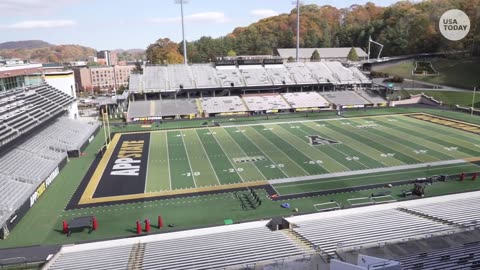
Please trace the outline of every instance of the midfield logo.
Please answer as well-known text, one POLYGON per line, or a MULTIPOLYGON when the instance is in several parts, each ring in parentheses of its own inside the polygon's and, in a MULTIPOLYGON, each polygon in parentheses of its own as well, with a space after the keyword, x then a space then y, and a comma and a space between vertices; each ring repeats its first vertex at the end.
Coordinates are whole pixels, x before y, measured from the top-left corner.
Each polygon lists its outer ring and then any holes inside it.
POLYGON ((307 137, 311 145, 325 145, 338 144, 341 142, 332 139, 326 138, 316 135, 310 135, 308 136, 307 137))

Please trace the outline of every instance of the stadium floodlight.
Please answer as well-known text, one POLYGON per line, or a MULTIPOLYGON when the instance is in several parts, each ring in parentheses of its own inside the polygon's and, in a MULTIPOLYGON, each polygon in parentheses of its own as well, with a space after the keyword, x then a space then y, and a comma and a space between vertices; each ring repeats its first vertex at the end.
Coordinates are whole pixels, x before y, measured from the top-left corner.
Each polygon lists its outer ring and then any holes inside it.
POLYGON ((367 61, 369 64, 370 60, 371 44, 372 43, 373 43, 379 46, 380 48, 380 50, 377 57, 377 63, 380 59, 380 56, 383 49, 384 45, 377 42, 372 39, 370 35, 369 37, 368 52, 368 59, 367 61))
POLYGON ((182 30, 183 48, 184 63, 186 66, 188 62, 187 59, 187 52, 185 36, 184 23, 184 18, 183 5, 188 3, 188 0, 175 0, 176 5, 177 4, 180 4, 181 8, 181 18, 182 30))
POLYGON ((299 62, 299 53, 300 35, 300 9, 301 1, 299 0, 295 0, 297 1, 293 1, 292 4, 296 4, 297 12, 297 31, 296 36, 297 34, 296 41, 296 62, 299 62))

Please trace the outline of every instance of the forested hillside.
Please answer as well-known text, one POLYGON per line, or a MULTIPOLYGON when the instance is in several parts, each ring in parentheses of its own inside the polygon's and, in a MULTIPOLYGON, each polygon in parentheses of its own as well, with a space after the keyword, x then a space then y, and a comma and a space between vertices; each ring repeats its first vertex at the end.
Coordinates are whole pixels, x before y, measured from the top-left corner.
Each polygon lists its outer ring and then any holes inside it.
POLYGON ((28 59, 33 62, 45 63, 52 62, 57 63, 61 63, 83 59, 88 59, 89 56, 95 56, 96 54, 95 49, 78 45, 51 45, 51 46, 42 48, 26 49, 16 48, 18 49, 0 49, 0 56, 7 58, 13 58, 28 59))
MULTIPOLYGON (((479 27, 477 18, 480 14, 478 10, 480 0, 429 0, 420 2, 401 1, 388 7, 379 7, 372 3, 368 3, 364 5, 354 5, 348 8, 342 9, 330 6, 305 5, 301 7, 300 38, 301 47, 348 47, 355 46, 365 48, 368 43, 369 35, 375 40, 385 45, 383 55, 389 56, 430 52, 437 52, 453 50, 473 50, 474 54, 479 54, 479 34, 474 35, 475 30, 479 27), (470 34, 460 42, 450 42, 443 38, 439 32, 438 23, 441 13, 453 8, 461 9, 466 12, 472 23, 470 34)), ((288 14, 282 14, 261 20, 246 27, 237 27, 232 33, 220 38, 203 37, 198 40, 189 42, 187 48, 189 62, 206 62, 219 56, 236 55, 274 54, 276 48, 285 47, 294 47, 296 42, 296 8, 288 14)), ((167 38, 163 38, 147 47, 147 57, 153 63, 179 63, 183 61, 181 44, 174 43, 167 38)))

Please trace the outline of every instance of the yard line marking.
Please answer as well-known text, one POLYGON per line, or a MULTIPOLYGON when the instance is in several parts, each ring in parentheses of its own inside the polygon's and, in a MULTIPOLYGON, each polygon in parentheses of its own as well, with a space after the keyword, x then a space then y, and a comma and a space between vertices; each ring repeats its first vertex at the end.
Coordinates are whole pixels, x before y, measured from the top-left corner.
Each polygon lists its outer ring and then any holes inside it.
MULTIPOLYGON (((388 143, 384 143, 380 142, 379 145, 381 145, 385 148, 389 148, 390 149, 394 152, 396 152, 409 157, 418 162, 422 162, 422 160, 416 159, 418 158, 411 154, 414 149, 408 146, 404 146, 403 144, 398 143, 394 141, 389 141, 387 137, 386 139, 384 136, 377 135, 376 133, 369 133, 365 130, 363 129, 359 129, 355 134, 363 138, 374 141, 375 139, 383 141, 388 141, 388 143), (391 146, 394 144, 396 146, 391 146)), ((332 124, 334 126, 340 129, 345 130, 347 129, 345 127, 340 125, 332 124)))
MULTIPOLYGON (((226 134, 231 138, 246 157, 248 156, 248 155, 233 137, 224 129, 223 129, 226 134)), ((265 176, 258 167, 255 163, 256 162, 252 162, 252 163, 254 166, 262 176, 265 179, 263 180, 267 180, 267 178, 265 176)), ((246 137, 245 134, 244 136, 246 137)))
POLYGON ((172 190, 172 184, 170 168, 170 161, 169 163, 170 159, 169 154, 168 139, 167 132, 164 132, 165 136, 167 153, 167 160, 168 172, 169 180, 170 190, 172 190))
MULTIPOLYGON (((337 134, 338 134, 355 142, 370 150, 371 152, 375 152, 375 153, 380 155, 383 153, 378 150, 353 138, 345 134, 341 134, 341 133, 334 130, 328 127, 325 127, 326 131, 325 129, 325 133, 332 133, 338 136, 337 134)), ((324 129, 320 130, 318 129, 312 125, 304 125, 306 126, 318 131, 318 132, 322 132, 324 129)), ((391 166, 384 163, 380 160, 377 160, 381 163, 386 167, 391 166)), ((404 164, 406 164, 400 161, 398 161, 404 164)), ((361 152, 358 150, 357 150, 357 151, 361 152)))
MULTIPOLYGON (((330 147, 345 156, 347 158, 352 156, 350 155, 349 155, 340 150, 335 147, 330 147)), ((358 160, 354 160, 354 162, 357 162, 366 168, 370 168, 371 167, 367 166, 359 161, 358 160)), ((297 129, 299 130, 308 136, 308 135, 311 135, 302 129, 297 129)), ((285 130, 287 130, 287 129, 281 126, 279 126, 285 130)), ((296 135, 290 132, 292 135, 296 136, 296 135)), ((319 150, 321 149, 315 148, 313 148, 319 150)), ((358 152, 355 148, 354 150, 358 152)))
POLYGON ((184 135, 181 130, 180 133, 185 151, 187 156, 187 160, 189 164, 190 169, 192 178, 194 183, 196 189, 197 185, 195 179, 194 172, 191 166, 191 165, 188 152, 184 139, 184 135))
POLYGON ((409 132, 419 133, 411 125, 399 123, 395 124, 400 128, 405 130, 397 130, 393 128, 388 126, 390 124, 380 120, 379 121, 384 124, 385 132, 391 134, 396 133, 392 136, 403 139, 402 133, 405 136, 414 136, 416 140, 412 142, 422 145, 424 147, 436 152, 440 153, 454 159, 461 157, 452 155, 444 151, 438 150, 437 151, 438 147, 442 148, 446 145, 435 142, 428 140, 428 137, 442 141, 446 143, 456 145, 456 144, 444 141, 439 139, 434 136, 429 134, 425 134, 426 138, 418 136, 420 135, 409 134, 409 132), (393 131, 395 132, 388 132, 393 131))
POLYGON ((199 141, 200 145, 201 145, 205 155, 206 155, 213 172, 214 172, 216 178, 218 183, 220 184, 218 185, 222 185, 214 168, 213 167, 212 163, 204 147, 203 143, 202 143, 200 138, 197 132, 194 130, 193 132, 195 133, 199 141))
MULTIPOLYGON (((222 149, 223 153, 227 158, 229 162, 232 166, 232 168, 236 168, 236 166, 234 166, 230 159, 229 155, 227 155, 227 151, 226 153, 222 146, 218 141, 218 140, 215 135, 217 134, 215 134, 211 136, 215 137, 214 138, 216 142, 220 147, 222 149)), ((242 181, 242 182, 246 183, 245 182, 241 175, 237 172, 237 174, 242 181)), ((210 128, 207 129, 211 132, 210 128)))
MULTIPOLYGON (((289 159, 303 171, 307 174, 305 175, 310 175, 309 173, 294 161, 287 155, 282 151, 274 144, 269 140, 252 128, 249 128, 256 133, 261 137, 265 138, 268 142, 276 148, 277 148, 279 152, 285 155, 289 159)), ((288 178, 290 176, 280 167, 279 167, 277 163, 275 163, 271 157, 261 150, 256 143, 251 140, 249 136, 245 136, 263 153, 263 154, 269 158, 272 163, 274 163, 276 167, 282 171, 288 178)))
MULTIPOLYGON (((328 156, 327 152, 322 151, 319 149, 315 147, 312 148, 316 150, 314 151, 329 157, 329 159, 338 164, 346 170, 349 171, 351 171, 351 169, 347 167, 342 163, 338 161, 332 157, 328 156)), ((278 127, 296 138, 300 138, 299 137, 291 132, 286 128, 283 127, 279 125, 278 127)), ((293 145, 294 144, 288 143, 291 145, 301 152, 303 153, 303 151, 302 151, 293 145)), ((307 156, 304 152, 304 156, 305 155, 312 160, 316 160, 315 159, 309 156, 307 156)), ((279 137, 283 140, 285 141, 282 137, 277 135, 279 137)), ((303 131, 301 131, 309 135, 311 135, 307 133, 303 131)), ((325 167, 321 167, 328 171, 325 167)), ((277 134, 274 132, 273 132, 273 133, 277 134)), ((323 160, 325 161, 324 158, 323 160)), ((347 154, 346 156, 348 156, 347 154)))

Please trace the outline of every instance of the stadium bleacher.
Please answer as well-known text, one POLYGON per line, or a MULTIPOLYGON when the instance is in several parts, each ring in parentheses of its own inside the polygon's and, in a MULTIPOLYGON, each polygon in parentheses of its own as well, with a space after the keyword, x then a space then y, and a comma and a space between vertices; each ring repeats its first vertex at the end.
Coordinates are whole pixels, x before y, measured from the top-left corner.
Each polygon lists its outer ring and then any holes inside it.
POLYGON ((307 62, 305 64, 320 83, 328 83, 337 84, 340 82, 339 81, 334 75, 325 65, 323 62, 307 62))
POLYGON ((357 94, 358 94, 363 98, 367 100, 372 104, 383 104, 388 102, 382 97, 378 94, 368 89, 363 89, 359 88, 355 90, 357 94))
POLYGON ((260 94, 258 95, 247 95, 241 96, 247 106, 249 111, 261 111, 282 110, 287 110, 292 108, 281 95, 277 94, 260 94))
MULTIPOLYGON (((135 259, 142 269, 147 270, 152 269, 223 269, 233 266, 243 266, 260 261, 273 260, 278 258, 298 256, 305 252, 281 231, 273 232, 263 226, 258 226, 254 228, 229 230, 225 232, 215 232, 205 233, 168 239, 168 235, 162 240, 140 242, 137 246, 143 250, 143 256, 135 259)), ((128 269, 130 251, 136 246, 131 244, 107 249, 86 250, 75 252, 63 251, 47 269, 54 270, 60 269, 64 270, 73 269, 128 269)))
MULTIPOLYGON (((144 68, 143 74, 140 78, 143 83, 143 88, 140 82, 141 88, 140 86, 140 91, 149 92, 161 91, 159 92, 167 91, 170 87, 169 81, 167 75, 167 66, 149 66, 144 68)), ((130 89, 129 88, 130 92, 135 92, 134 89, 130 89)))
POLYGON ((243 101, 240 97, 236 96, 228 96, 224 97, 214 97, 204 98, 200 99, 201 101, 202 110, 207 113, 211 114, 220 113, 246 112, 248 110, 243 101))
POLYGON ((247 86, 262 86, 273 85, 273 84, 266 71, 262 66, 243 66, 239 69, 242 75, 247 86))
POLYGON ((168 90, 176 90, 185 88, 186 89, 190 89, 194 88, 194 81, 192 72, 189 66, 188 66, 181 64, 178 64, 174 65, 169 65, 166 69, 166 70, 168 74, 169 86, 170 86, 168 90))
POLYGON ((420 238, 428 234, 445 233, 454 230, 455 228, 443 223, 419 217, 394 209, 393 209, 337 217, 323 218, 295 223, 296 227, 293 230, 329 255, 334 255, 337 249, 354 248, 371 244, 384 243, 399 241, 403 241, 407 239, 420 238))
POLYGON ((165 92, 178 91, 181 84, 184 89, 218 89, 236 87, 261 87, 315 85, 319 84, 326 85, 342 85, 367 84, 371 82, 364 74, 355 67, 345 67, 339 62, 311 62, 307 63, 288 63, 281 65, 263 65, 218 66, 216 67, 211 64, 173 65, 156 65, 146 66, 142 75, 133 73, 130 77, 129 90, 131 93, 150 92, 165 92))
POLYGON ((435 219, 439 219, 454 223, 463 226, 468 226, 479 228, 480 226, 480 213, 477 206, 479 205, 480 201, 480 197, 475 197, 471 198, 467 198, 459 200, 452 201, 433 204, 422 205, 422 206, 407 207, 408 210, 430 217, 435 219))
POLYGON ((64 112, 65 108, 73 102, 73 98, 50 86, 45 83, 39 85, 23 88, 18 88, 7 91, 0 94, 0 146, 7 143, 13 139, 30 130, 45 121, 60 113, 64 112))
POLYGON ((322 92, 321 95, 327 100, 331 103, 333 104, 345 106, 355 106, 359 105, 361 106, 366 105, 371 103, 363 98, 353 91, 334 91, 330 92, 322 92))
POLYGON ((208 64, 194 64, 196 65, 191 65, 191 67, 192 73, 196 83, 196 88, 216 88, 222 86, 219 82, 215 68, 212 65, 208 64))
POLYGON ((339 82, 339 84, 360 84, 361 82, 354 74, 351 70, 351 69, 344 67, 340 62, 336 62, 334 61, 330 62, 324 61, 326 62, 322 62, 331 72, 334 77, 336 77, 339 82))
POLYGON ((222 87, 237 87, 246 86, 245 81, 237 67, 233 66, 226 66, 224 67, 217 67, 216 71, 222 87))
POLYGON ((285 64, 286 68, 291 74, 297 84, 319 84, 319 80, 318 82, 315 77, 305 63, 300 63, 302 62, 296 63, 297 62, 293 63, 287 63, 285 64))
POLYGON ((295 83, 291 77, 291 75, 284 65, 265 65, 265 69, 267 73, 270 77, 274 85, 291 85, 295 83))
POLYGON ((296 109, 303 108, 325 108, 330 106, 329 102, 319 94, 316 92, 296 92, 294 93, 283 93, 282 95, 287 102, 291 105, 291 107, 296 109))
POLYGON ((0 224, 4 224, 9 217, 24 203, 29 199, 42 182, 52 175, 66 159, 68 151, 75 151, 80 152, 84 145, 98 128, 99 124, 87 123, 62 117, 58 118, 73 101, 72 97, 44 83, 38 85, 13 89, 0 94, 0 146, 4 146, 13 139, 23 136, 23 141, 14 145, 0 155, 0 216, 0 224), (41 125, 33 136, 25 133, 41 125), (45 125, 46 121, 50 121, 45 125))
POLYGON ((140 101, 130 102, 127 115, 128 120, 131 121, 134 119, 151 117, 167 117, 197 114, 198 111, 195 100, 180 99, 176 99, 172 100, 164 99, 166 100, 158 100, 140 101))
POLYGON ((80 151, 82 146, 86 143, 99 126, 99 123, 89 123, 62 117, 59 117, 46 127, 24 142, 20 144, 0 157, 0 181, 2 185, 9 188, 0 189, 0 210, 3 214, 0 218, 0 224, 3 224, 9 216, 25 202, 39 185, 43 181, 49 177, 50 174, 58 168, 60 163, 67 157, 67 151, 80 151), (16 195, 12 201, 12 194, 16 195))
POLYGON ((402 270, 415 270, 419 269, 440 270, 453 270, 474 269, 478 269, 480 266, 480 242, 474 242, 472 243, 468 243, 460 246, 431 251, 426 253, 416 254, 394 259, 402 264, 402 270))

